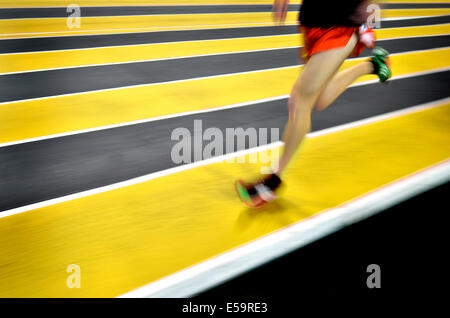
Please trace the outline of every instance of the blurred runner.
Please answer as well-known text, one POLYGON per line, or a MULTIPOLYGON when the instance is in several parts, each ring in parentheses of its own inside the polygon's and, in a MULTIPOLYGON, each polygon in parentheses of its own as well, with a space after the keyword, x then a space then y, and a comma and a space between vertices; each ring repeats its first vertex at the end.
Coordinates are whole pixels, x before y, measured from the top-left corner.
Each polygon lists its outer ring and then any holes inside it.
MULTIPOLYGON (((263 176, 256 182, 249 183, 239 180, 235 183, 236 189, 241 200, 250 207, 258 207, 276 198, 276 192, 282 183, 281 176, 306 134, 310 131, 312 111, 321 111, 325 109, 352 83, 361 76, 369 74, 376 74, 381 82, 386 82, 391 76, 391 71, 389 63, 388 52, 380 47, 374 48, 375 42, 375 33, 366 25, 369 14, 367 7, 373 1, 363 0, 348 0, 344 1, 328 0, 303 0, 300 12, 300 30, 304 40, 302 56, 306 63, 292 89, 288 103, 289 113, 289 119, 286 125, 283 138, 284 150, 279 162, 278 169, 271 174, 263 176), (338 72, 345 59, 351 56, 359 56, 365 47, 373 49, 371 58, 345 70, 338 72)), ((284 22, 288 11, 289 0, 275 0, 273 7, 274 20, 279 23, 284 22)))

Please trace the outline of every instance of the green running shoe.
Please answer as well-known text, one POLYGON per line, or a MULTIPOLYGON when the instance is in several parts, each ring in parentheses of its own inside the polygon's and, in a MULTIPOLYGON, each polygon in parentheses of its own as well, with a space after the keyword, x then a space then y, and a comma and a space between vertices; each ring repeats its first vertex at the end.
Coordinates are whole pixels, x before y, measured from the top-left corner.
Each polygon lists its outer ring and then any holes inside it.
POLYGON ((392 73, 390 65, 389 52, 386 50, 380 47, 375 47, 372 51, 372 56, 371 61, 373 65, 374 69, 374 74, 378 75, 379 78, 382 83, 386 82, 392 75, 392 73))

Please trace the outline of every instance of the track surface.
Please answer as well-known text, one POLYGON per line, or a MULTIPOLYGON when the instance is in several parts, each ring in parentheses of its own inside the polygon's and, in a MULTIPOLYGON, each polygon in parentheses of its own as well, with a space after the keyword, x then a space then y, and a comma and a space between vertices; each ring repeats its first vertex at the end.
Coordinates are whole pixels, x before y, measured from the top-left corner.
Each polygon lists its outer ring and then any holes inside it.
MULTIPOLYGON (((420 171, 448 161, 450 136, 450 3, 387 3, 383 10, 382 29, 377 30, 378 44, 392 52, 394 77, 388 85, 380 85, 372 75, 361 78, 325 111, 314 115, 312 134, 305 143, 304 150, 288 172, 286 192, 280 201, 256 214, 244 209, 233 193, 232 184, 237 177, 252 178, 263 163, 225 163, 215 159, 220 153, 197 157, 192 150, 191 160, 199 166, 193 167, 173 160, 173 150, 177 143, 170 135, 178 128, 188 130, 193 145, 207 128, 215 128, 225 136, 227 129, 275 129, 280 133, 270 140, 259 140, 259 146, 278 141, 287 119, 287 95, 301 67, 297 51, 303 44, 297 33, 296 19, 298 4, 294 0, 286 26, 272 26, 270 20, 270 6, 261 4, 185 5, 165 6, 154 1, 142 8, 138 2, 128 1, 126 6, 103 7, 97 2, 82 1, 82 29, 67 29, 65 6, 31 9, 27 1, 19 1, 16 8, 0 8, 0 297, 116 297, 216 257, 331 209, 420 171), (67 267, 77 263, 82 269, 83 289, 66 288, 67 267), (325 130, 386 114, 390 114, 373 122, 321 133, 325 130), (194 120, 202 120, 203 131, 194 131, 194 120)), ((226 147, 226 139, 222 141, 224 155, 256 147, 247 140, 240 146, 226 147)), ((361 58, 347 59, 344 68, 356 64, 371 54, 365 50, 361 58)))
POLYGON ((336 233, 274 261, 223 285, 200 294, 194 303, 205 303, 209 300, 219 300, 246 299, 250 300, 269 301, 273 312, 298 312, 303 311, 298 304, 299 299, 317 299, 331 301, 345 297, 369 303, 388 300, 423 301, 423 291, 427 290, 432 294, 438 293, 440 282, 439 278, 445 270, 444 256, 434 251, 444 248, 443 232, 430 230, 436 228, 436 221, 428 218, 424 220, 421 216, 423 210, 428 210, 431 201, 435 208, 445 204, 450 185, 448 183, 400 204, 376 216, 336 233), (371 264, 378 264, 381 270, 381 289, 367 289, 366 281, 369 275, 366 268, 371 264), (416 233, 420 227, 428 236, 425 240, 416 233), (293 288, 285 288, 288 281, 293 288), (399 236, 399 228, 403 230, 399 236), (412 266, 405 266, 406 262, 412 266))

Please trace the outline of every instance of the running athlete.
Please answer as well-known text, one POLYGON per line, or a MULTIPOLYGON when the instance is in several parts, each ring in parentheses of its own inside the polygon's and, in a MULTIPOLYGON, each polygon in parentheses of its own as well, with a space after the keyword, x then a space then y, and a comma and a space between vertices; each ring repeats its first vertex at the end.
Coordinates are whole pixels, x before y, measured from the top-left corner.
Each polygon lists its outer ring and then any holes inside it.
MULTIPOLYGON (((283 138, 284 150, 280 159, 277 170, 253 183, 246 183, 240 179, 234 184, 241 200, 250 207, 258 207, 276 198, 276 191, 281 184, 281 176, 306 134, 310 131, 312 111, 321 111, 325 109, 352 83, 361 76, 369 74, 376 74, 381 82, 386 82, 392 75, 387 51, 379 47, 374 48, 375 42, 374 32, 365 25, 368 17, 367 6, 373 1, 363 0, 347 0, 343 1, 329 0, 303 0, 300 12, 300 30, 304 40, 304 45, 302 55, 306 62, 301 73, 293 86, 288 103, 289 113, 289 119, 285 127, 283 138), (338 72, 340 67, 348 56, 359 56, 365 47, 373 49, 371 58, 345 70, 338 72)), ((289 0, 275 0, 273 8, 275 22, 284 22, 288 9, 289 0)))

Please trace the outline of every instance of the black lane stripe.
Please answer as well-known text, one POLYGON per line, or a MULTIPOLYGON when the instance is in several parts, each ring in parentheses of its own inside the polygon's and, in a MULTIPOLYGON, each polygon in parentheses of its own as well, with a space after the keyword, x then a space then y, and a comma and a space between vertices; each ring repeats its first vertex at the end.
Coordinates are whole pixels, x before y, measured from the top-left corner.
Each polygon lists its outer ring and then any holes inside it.
MULTIPOLYGON (((156 83, 241 72, 252 71, 296 65, 299 64, 297 48, 241 53, 227 54, 157 61, 144 62, 64 69, 12 74, 0 75, 0 102, 5 102, 74 93, 136 85, 156 83)), ((444 47, 448 46, 450 42, 450 35, 419 38, 410 38, 380 41, 377 43, 392 53, 444 47)), ((366 49, 362 56, 368 56, 371 52, 366 49)))
MULTIPOLYGON (((158 6, 116 6, 110 7, 106 6, 100 7, 80 7, 81 17, 123 16, 174 14, 203 14, 226 13, 241 13, 264 12, 272 12, 272 4, 264 5, 202 5, 158 6)), ((40 18, 55 18, 66 17, 71 14, 66 12, 66 7, 52 7, 50 8, 0 8, 0 19, 40 18)), ((407 4, 384 4, 382 9, 413 9, 450 8, 450 3, 415 3, 407 4)), ((300 5, 294 4, 289 6, 289 11, 299 11, 300 5)))
MULTIPOLYGON (((210 127, 219 128, 225 134, 225 129, 241 127, 245 129, 252 127, 256 129, 265 128, 280 128, 280 137, 287 118, 286 99, 244 107, 180 117, 135 125, 52 139, 0 148, 0 211, 6 210, 103 186, 176 166, 171 159, 171 149, 178 141, 170 141, 172 130, 183 126, 193 132, 193 121, 202 119, 203 131, 210 127)), ((449 96, 448 83, 450 79, 450 71, 391 81, 390 85, 374 84, 350 88, 328 109, 313 116, 313 131, 319 130, 447 97, 449 96)))
MULTIPOLYGON (((269 26, 267 27, 253 27, 237 28, 215 29, 175 31, 166 31, 118 34, 81 36, 59 37, 0 40, 0 53, 12 53, 55 50, 73 49, 103 47, 145 44, 163 43, 185 41, 209 40, 248 37, 279 35, 298 33, 298 26, 269 26)), ((450 23, 450 16, 446 21, 450 23)))
POLYGON ((384 9, 431 9, 446 8, 450 8, 450 3, 381 3, 381 7, 384 9))
MULTIPOLYGON (((80 7, 81 17, 123 16, 128 16, 173 14, 210 14, 233 13, 272 12, 272 5, 186 5, 188 6, 181 5, 179 6, 131 6, 97 7, 80 7)), ((52 8, 10 8, 0 9, 0 19, 36 18, 68 17, 71 14, 66 12, 66 7, 54 7, 52 8)), ((289 5, 289 11, 297 11, 300 5, 289 5)))
MULTIPOLYGON (((266 27, 252 27, 197 30, 173 31, 147 32, 120 34, 98 35, 91 35, 56 37, 28 38, 22 39, 6 39, 0 40, 0 53, 12 53, 56 50, 89 48, 115 46, 145 44, 169 42, 203 40, 236 38, 292 34, 298 33, 298 26, 268 26, 266 27)), ((450 23, 450 15, 443 16, 391 21, 381 21, 381 28, 389 28, 432 25, 439 24, 450 23)))

